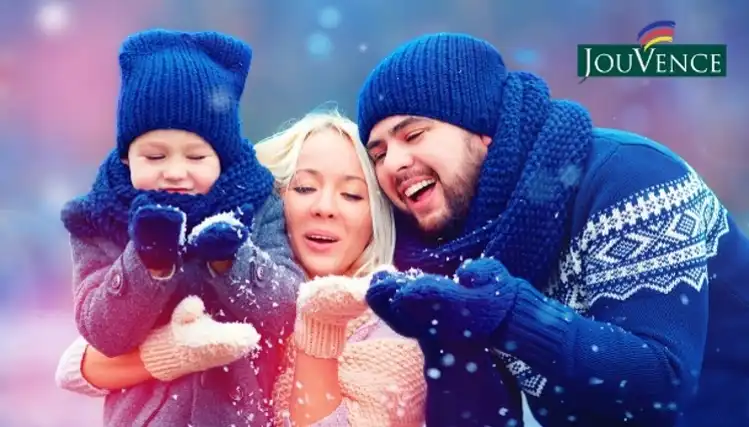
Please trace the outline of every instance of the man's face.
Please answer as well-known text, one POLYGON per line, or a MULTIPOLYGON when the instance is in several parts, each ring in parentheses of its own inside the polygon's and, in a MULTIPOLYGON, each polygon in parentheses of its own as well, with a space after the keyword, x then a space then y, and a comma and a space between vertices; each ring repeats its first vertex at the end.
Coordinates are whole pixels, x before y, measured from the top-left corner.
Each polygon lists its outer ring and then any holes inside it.
POLYGON ((375 164, 375 170, 380 186, 396 207, 414 217, 423 231, 432 234, 440 233, 451 221, 464 217, 467 213, 474 194, 479 173, 491 141, 489 137, 472 134, 458 127, 428 118, 412 116, 393 116, 379 122, 372 130, 367 146, 368 151, 375 164))

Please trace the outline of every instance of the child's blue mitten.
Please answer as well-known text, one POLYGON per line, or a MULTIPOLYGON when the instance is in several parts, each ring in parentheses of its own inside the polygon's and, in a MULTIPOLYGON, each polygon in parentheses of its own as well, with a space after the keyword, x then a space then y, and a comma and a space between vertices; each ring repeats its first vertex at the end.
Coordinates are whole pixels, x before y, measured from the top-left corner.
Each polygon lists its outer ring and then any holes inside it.
POLYGON ((174 207, 150 203, 144 196, 138 196, 131 206, 131 214, 129 226, 129 236, 140 259, 147 268, 153 270, 167 270, 177 265, 179 261, 185 239, 186 214, 174 207))
POLYGON ((187 239, 187 253, 190 258, 196 258, 206 262, 234 260, 237 251, 249 240, 250 230, 240 219, 247 209, 243 207, 241 210, 217 214, 208 218, 196 226, 191 232, 187 239))

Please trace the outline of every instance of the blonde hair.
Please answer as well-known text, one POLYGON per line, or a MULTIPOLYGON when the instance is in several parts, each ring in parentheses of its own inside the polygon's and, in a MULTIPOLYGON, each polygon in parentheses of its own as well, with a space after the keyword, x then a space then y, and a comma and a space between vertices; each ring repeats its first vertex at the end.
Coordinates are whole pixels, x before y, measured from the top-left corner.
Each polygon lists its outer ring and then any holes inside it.
POLYGON ((356 268, 353 273, 355 277, 369 274, 380 265, 392 263, 395 243, 395 228, 392 208, 390 202, 380 189, 371 160, 364 146, 359 140, 357 124, 333 109, 313 111, 279 132, 259 142, 255 146, 258 160, 271 171, 275 179, 276 190, 286 191, 296 171, 299 157, 303 144, 313 133, 327 129, 333 129, 351 141, 362 168, 368 189, 373 233, 372 239, 359 258, 354 264, 356 268))

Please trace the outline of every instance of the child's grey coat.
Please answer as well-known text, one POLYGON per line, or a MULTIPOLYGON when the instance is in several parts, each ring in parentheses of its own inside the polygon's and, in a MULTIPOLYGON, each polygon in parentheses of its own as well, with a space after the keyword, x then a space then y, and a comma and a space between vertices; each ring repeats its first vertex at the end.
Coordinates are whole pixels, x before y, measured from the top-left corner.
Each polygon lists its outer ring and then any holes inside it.
POLYGON ((130 242, 123 251, 113 243, 103 239, 87 240, 72 238, 75 292, 75 318, 80 333, 95 348, 110 357, 124 354, 138 347, 154 327, 167 323, 175 304, 188 294, 199 294, 216 320, 246 321, 252 324, 262 336, 262 350, 254 359, 246 358, 226 367, 189 375, 168 383, 153 380, 123 391, 108 394, 105 404, 105 427, 166 426, 270 426, 270 406, 268 401, 279 364, 279 343, 292 332, 298 286, 304 275, 294 262, 286 235, 282 201, 273 193, 255 216, 250 241, 241 248, 230 272, 215 277, 205 264, 186 262, 173 277, 162 281, 152 278, 137 256, 130 242))

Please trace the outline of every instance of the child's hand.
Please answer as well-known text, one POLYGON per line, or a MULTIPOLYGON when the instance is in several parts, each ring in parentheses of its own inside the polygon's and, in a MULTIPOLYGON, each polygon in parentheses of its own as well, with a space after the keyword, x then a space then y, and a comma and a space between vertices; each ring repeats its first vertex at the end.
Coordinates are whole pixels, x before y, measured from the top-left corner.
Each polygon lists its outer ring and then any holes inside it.
POLYGON ((146 204, 141 206, 134 206, 134 210, 130 220, 129 229, 130 238, 140 259, 148 270, 164 271, 172 269, 178 263, 183 243, 184 245, 186 216, 184 212, 174 207, 155 204, 146 204))
POLYGON ((207 262, 228 261, 233 260, 237 251, 249 239, 249 230, 237 217, 235 212, 226 212, 209 217, 202 222, 193 229, 187 239, 187 252, 190 257, 194 257, 207 262))
POLYGON ((165 326, 154 330, 140 347, 141 357, 146 368, 153 377, 162 381, 170 381, 191 373, 200 372, 232 363, 244 357, 257 348, 261 337, 252 325, 247 323, 221 323, 214 320, 204 312, 204 304, 198 296, 190 296, 181 301, 173 313, 171 322, 165 326))

